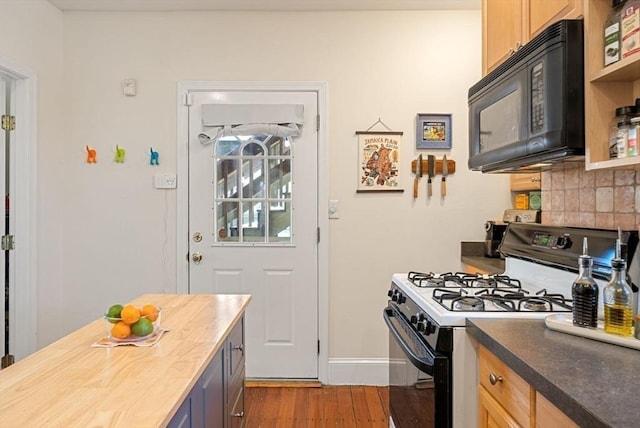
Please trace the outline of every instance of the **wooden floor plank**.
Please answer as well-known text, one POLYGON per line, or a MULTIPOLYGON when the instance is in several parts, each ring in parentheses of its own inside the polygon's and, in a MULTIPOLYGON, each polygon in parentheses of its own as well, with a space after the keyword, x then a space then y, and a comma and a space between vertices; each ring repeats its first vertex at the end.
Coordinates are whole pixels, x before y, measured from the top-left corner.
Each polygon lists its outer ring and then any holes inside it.
POLYGON ((292 422, 292 427, 297 428, 305 428, 309 426, 308 415, 309 406, 309 402, 310 388, 296 388, 295 391, 294 406, 292 422))
POLYGON ((351 387, 346 388, 337 388, 337 395, 339 414, 339 424, 338 426, 346 428, 356 428, 354 409, 352 397, 351 392, 351 387))
POLYGON ((313 389, 309 390, 309 397, 308 411, 307 418, 309 427, 325 427, 324 410, 324 398, 325 388, 321 388, 319 389, 313 389))
POLYGON ((376 427, 388 425, 388 411, 385 410, 387 403, 383 401, 383 398, 380 393, 378 388, 363 388, 364 398, 367 404, 367 408, 371 419, 372 425, 376 427))
POLYGON ((339 411, 337 399, 337 391, 336 387, 327 386, 329 387, 323 387, 323 394, 322 398, 323 410, 323 418, 324 426, 329 427, 336 427, 339 420, 339 411))
POLYGON ((355 422, 359 428, 368 428, 372 427, 373 423, 372 416, 369 409, 364 386, 351 386, 351 397, 353 405, 353 409, 355 420, 355 422))
POLYGON ((281 393, 278 409, 276 424, 276 428, 289 428, 293 426, 293 419, 295 404, 295 396, 297 388, 284 387, 280 389, 281 393))
POLYGON ((245 428, 384 428, 388 427, 388 388, 372 386, 324 386, 320 388, 275 387, 251 387, 245 389, 245 428))

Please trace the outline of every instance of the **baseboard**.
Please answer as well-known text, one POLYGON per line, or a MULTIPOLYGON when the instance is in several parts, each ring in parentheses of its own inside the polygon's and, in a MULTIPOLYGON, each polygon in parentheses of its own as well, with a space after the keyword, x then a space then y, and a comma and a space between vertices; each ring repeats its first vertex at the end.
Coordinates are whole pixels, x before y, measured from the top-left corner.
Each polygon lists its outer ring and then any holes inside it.
POLYGON ((387 386, 389 377, 389 360, 386 358, 369 358, 365 359, 349 358, 330 358, 328 362, 328 385, 358 385, 387 386))
POLYGON ((318 381, 303 381, 281 380, 260 380, 250 379, 245 381, 245 388, 258 387, 287 387, 310 388, 318 388, 323 385, 318 381))

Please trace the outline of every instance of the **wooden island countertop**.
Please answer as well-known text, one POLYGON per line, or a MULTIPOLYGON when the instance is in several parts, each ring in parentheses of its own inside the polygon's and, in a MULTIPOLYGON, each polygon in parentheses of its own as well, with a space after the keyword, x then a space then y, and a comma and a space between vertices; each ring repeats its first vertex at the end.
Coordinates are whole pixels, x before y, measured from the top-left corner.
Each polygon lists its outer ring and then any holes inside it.
POLYGON ((120 346, 109 348, 90 347, 93 343, 106 335, 104 320, 100 318, 10 366, 0 371, 0 425, 4 427, 159 427, 167 425, 244 312, 250 299, 250 295, 198 295, 146 294, 130 302, 139 306, 148 303, 162 306, 161 327, 170 329, 152 347, 120 346))

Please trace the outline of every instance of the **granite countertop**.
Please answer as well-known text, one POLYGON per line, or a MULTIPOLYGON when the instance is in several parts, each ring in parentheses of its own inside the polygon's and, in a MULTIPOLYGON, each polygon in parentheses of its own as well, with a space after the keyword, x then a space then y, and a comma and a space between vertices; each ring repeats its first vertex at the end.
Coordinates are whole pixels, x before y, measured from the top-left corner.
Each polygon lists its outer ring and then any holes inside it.
POLYGON ((492 258, 484 256, 484 242, 461 242, 460 252, 461 250, 461 262, 463 263, 491 273, 502 273, 505 269, 505 261, 500 258, 492 258))
POLYGON ((516 372, 526 381, 581 427, 629 427, 640 426, 640 351, 547 329, 543 320, 489 319, 467 319, 466 324, 468 333, 516 372))

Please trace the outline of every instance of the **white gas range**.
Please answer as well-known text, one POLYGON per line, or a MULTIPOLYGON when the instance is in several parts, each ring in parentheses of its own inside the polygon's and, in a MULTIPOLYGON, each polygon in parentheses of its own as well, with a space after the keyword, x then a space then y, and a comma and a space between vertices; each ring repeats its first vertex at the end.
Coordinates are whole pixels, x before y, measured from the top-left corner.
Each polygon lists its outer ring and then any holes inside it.
MULTIPOLYGON (((610 274, 610 261, 614 256, 617 231, 545 226, 538 224, 511 223, 508 228, 500 248, 505 257, 505 273, 498 275, 472 275, 458 272, 450 273, 415 272, 394 274, 388 294, 390 301, 383 314, 390 331, 390 411, 393 425, 399 428, 409 426, 469 428, 477 425, 477 387, 478 383, 476 351, 465 331, 466 318, 529 318, 543 319, 552 313, 572 311, 571 286, 577 275, 577 260, 582 251, 583 238, 587 236, 591 255, 594 260, 593 272, 600 287, 604 286, 610 274)), ((622 233, 623 249, 632 283, 639 282, 636 248, 638 243, 638 231, 622 233)))

